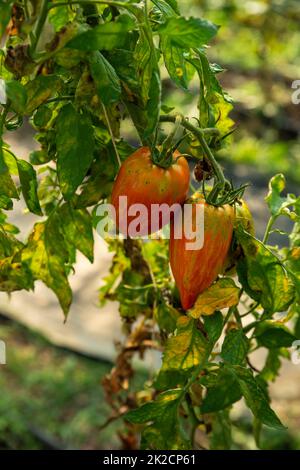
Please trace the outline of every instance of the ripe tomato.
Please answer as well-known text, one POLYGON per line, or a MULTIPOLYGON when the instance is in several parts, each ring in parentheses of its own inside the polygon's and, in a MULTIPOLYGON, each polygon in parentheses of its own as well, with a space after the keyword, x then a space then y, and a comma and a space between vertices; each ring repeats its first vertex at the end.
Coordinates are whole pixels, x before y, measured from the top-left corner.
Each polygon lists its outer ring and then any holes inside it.
POLYGON ((165 223, 163 214, 169 213, 169 208, 175 203, 182 204, 186 198, 188 192, 190 175, 189 168, 187 161, 177 150, 173 155, 173 162, 169 168, 163 168, 153 163, 151 157, 151 150, 147 147, 142 147, 137 150, 124 161, 119 171, 113 187, 111 200, 116 212, 116 222, 119 229, 123 234, 128 234, 128 228, 132 221, 138 218, 139 225, 138 229, 139 235, 145 235, 158 231, 165 223), (157 223, 151 217, 151 209, 153 204, 167 204, 159 215, 157 223), (135 204, 143 204, 147 211, 146 215, 139 212, 129 213, 130 207, 135 204), (127 208, 121 206, 119 196, 127 196, 127 208))
POLYGON ((185 223, 192 224, 194 229, 196 225, 196 205, 202 205, 204 212, 204 243, 202 249, 191 250, 187 249, 187 243, 192 242, 184 236, 180 239, 175 239, 174 234, 175 224, 179 222, 183 223, 182 219, 184 215, 174 221, 171 228, 170 249, 170 262, 172 270, 180 295, 182 307, 187 310, 193 306, 199 294, 211 285, 217 277, 222 271, 230 246, 233 232, 234 220, 234 207, 227 205, 221 207, 217 207, 207 204, 203 196, 198 195, 188 200, 192 206, 191 215, 185 219, 185 223))

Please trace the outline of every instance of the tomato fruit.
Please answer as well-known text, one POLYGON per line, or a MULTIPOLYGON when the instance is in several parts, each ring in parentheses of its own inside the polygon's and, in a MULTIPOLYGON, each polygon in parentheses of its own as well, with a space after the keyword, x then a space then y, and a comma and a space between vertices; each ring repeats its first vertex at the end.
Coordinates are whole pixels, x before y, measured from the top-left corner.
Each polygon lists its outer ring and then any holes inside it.
MULTIPOLYGON (((234 207, 229 205, 218 207, 207 204, 203 196, 197 194, 197 196, 192 198, 188 201, 192 205, 192 209, 188 216, 183 221, 184 214, 174 220, 171 227, 170 248, 170 261, 171 267, 180 295, 182 307, 186 310, 193 306, 199 294, 201 293, 212 284, 223 270, 225 261, 230 247, 233 232, 235 213, 234 207), (192 224, 195 230, 196 224, 196 207, 201 205, 204 212, 204 240, 202 248, 193 250, 187 248, 187 244, 192 241, 186 238, 184 231, 181 239, 176 239, 174 235, 175 231, 175 224, 179 223, 192 224)), ((186 210, 186 204, 183 209, 186 210)))
POLYGON ((151 158, 151 151, 149 147, 141 147, 126 159, 121 166, 113 187, 111 200, 116 212, 116 223, 120 231, 124 234, 128 235, 128 228, 131 223, 137 216, 139 220, 138 235, 144 235, 149 234, 157 231, 165 225, 163 213, 169 211, 170 206, 176 203, 181 205, 185 200, 188 192, 190 176, 189 167, 186 159, 177 151, 172 154, 173 162, 167 169, 154 164, 151 158), (157 218, 157 224, 151 214, 151 209, 153 204, 166 204, 157 218), (128 210, 135 204, 143 204, 147 210, 146 214, 133 214, 128 210), (120 196, 127 196, 127 208, 120 204, 120 196))

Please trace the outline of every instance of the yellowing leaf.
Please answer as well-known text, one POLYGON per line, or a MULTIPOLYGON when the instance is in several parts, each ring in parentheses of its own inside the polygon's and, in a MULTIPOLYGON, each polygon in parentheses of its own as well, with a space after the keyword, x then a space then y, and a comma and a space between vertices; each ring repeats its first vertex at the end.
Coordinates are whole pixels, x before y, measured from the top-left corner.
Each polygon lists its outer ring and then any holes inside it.
POLYGON ((235 284, 233 280, 228 278, 222 278, 198 296, 197 300, 193 308, 191 309, 190 314, 193 318, 198 318, 202 315, 212 315, 216 310, 220 310, 224 308, 230 307, 238 304, 239 300, 239 288, 235 284))
POLYGON ((163 356, 163 364, 156 382, 156 387, 160 389, 176 386, 183 384, 190 375, 194 369, 202 364, 204 364, 210 351, 210 345, 202 333, 197 327, 196 322, 192 319, 186 316, 180 316, 177 322, 177 328, 175 334, 168 338, 163 356))
POLYGON ((34 230, 30 236, 27 245, 22 254, 22 260, 28 267, 35 278, 43 281, 56 295, 66 316, 72 300, 72 292, 67 277, 66 265, 68 262, 68 253, 67 253, 64 240, 59 231, 59 225, 57 219, 49 219, 44 223, 38 223, 34 225, 34 230))

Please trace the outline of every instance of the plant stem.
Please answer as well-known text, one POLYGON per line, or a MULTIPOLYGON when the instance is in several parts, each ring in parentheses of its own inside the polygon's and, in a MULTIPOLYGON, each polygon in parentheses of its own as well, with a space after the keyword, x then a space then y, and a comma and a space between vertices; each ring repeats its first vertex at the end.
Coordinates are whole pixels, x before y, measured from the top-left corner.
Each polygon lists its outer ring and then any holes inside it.
POLYGON ((41 33, 44 25, 47 18, 48 10, 49 3, 48 0, 42 0, 41 6, 40 9, 41 11, 37 21, 33 30, 31 45, 30 50, 31 55, 35 55, 34 54, 36 50, 41 33))
POLYGON ((251 323, 243 328, 244 333, 246 333, 250 331, 252 329, 256 327, 256 326, 259 322, 260 321, 255 321, 251 323))
MULTIPOLYGON (((220 166, 216 160, 205 139, 203 130, 196 127, 185 119, 183 118, 180 123, 182 127, 193 133, 199 141, 204 151, 207 158, 211 164, 212 167, 217 179, 220 184, 220 190, 224 189, 226 181, 222 170, 220 166)), ((176 116, 165 115, 160 117, 160 122, 170 122, 175 123, 176 119, 176 116)), ((206 134, 209 132, 206 130, 206 134)))
POLYGON ((276 217, 275 216, 271 216, 268 222, 264 236, 262 242, 263 244, 267 244, 266 243, 269 237, 271 229, 276 219, 276 217))
POLYGON ((102 107, 103 111, 107 124, 111 138, 114 149, 119 167, 121 167, 121 161, 117 146, 115 140, 115 139, 112 128, 110 122, 109 117, 105 106, 102 102, 102 107))
POLYGON ((74 95, 70 95, 68 96, 64 96, 56 97, 48 99, 46 103, 48 104, 49 103, 62 101, 75 99, 74 98, 74 95))

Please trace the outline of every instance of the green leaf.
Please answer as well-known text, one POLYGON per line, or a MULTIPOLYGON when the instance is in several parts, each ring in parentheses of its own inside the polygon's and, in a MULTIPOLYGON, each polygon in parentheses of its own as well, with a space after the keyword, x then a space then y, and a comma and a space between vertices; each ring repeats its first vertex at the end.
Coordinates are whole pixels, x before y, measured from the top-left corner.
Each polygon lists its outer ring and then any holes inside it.
POLYGON ((123 85, 122 90, 122 100, 125 104, 132 120, 138 132, 142 142, 149 144, 149 138, 156 128, 158 122, 160 110, 161 84, 156 56, 153 52, 145 35, 141 35, 134 52, 129 51, 124 49, 111 51, 109 55, 109 59, 116 71, 123 85))
POLYGON ((260 242, 242 229, 238 228, 236 231, 237 238, 242 247, 245 258, 240 259, 237 268, 239 279, 245 290, 253 299, 261 303, 264 309, 270 314, 277 312, 285 311, 293 301, 295 296, 295 287, 279 259, 260 242))
POLYGON ((18 160, 17 163, 22 193, 25 200, 27 206, 30 211, 31 212, 37 215, 43 215, 40 205, 37 193, 38 185, 37 179, 36 172, 30 163, 24 160, 18 160))
POLYGON ((100 99, 105 106, 109 105, 119 100, 121 93, 121 88, 120 81, 112 65, 105 58, 100 52, 94 52, 90 57, 90 68, 93 79, 96 87, 97 93, 100 99))
POLYGON ((2 146, 3 144, 1 137, 0 138, 0 177, 1 179, 1 175, 5 173, 7 170, 7 166, 4 159, 4 155, 2 146))
POLYGON ((189 313, 193 318, 198 318, 203 315, 204 316, 213 314, 217 310, 218 310, 236 305, 239 303, 239 296, 240 288, 236 286, 235 282, 230 278, 220 278, 206 290, 198 296, 194 306, 189 313))
POLYGON ((263 380, 268 381, 275 381, 275 380, 279 374, 279 372, 281 365, 281 361, 279 357, 280 355, 280 350, 278 349, 271 349, 268 353, 265 364, 260 374, 260 376, 263 380))
POLYGON ((12 0, 1 0, 0 5, 0 41, 5 32, 6 26, 8 25, 11 15, 12 0))
POLYGON ((18 176, 17 159, 15 155, 5 147, 2 148, 4 160, 6 167, 11 175, 16 176, 18 176))
POLYGON ((209 340, 214 345, 221 335, 223 328, 223 318, 222 313, 218 311, 213 314, 214 315, 206 316, 203 318, 205 331, 207 332, 209 340))
POLYGON ((209 344, 197 327, 196 321, 186 316, 181 316, 177 322, 177 328, 174 335, 168 338, 163 355, 163 363, 156 382, 156 386, 160 389, 167 387, 171 387, 183 384, 195 369, 205 363, 211 348, 209 344))
POLYGON ((163 19, 165 20, 170 17, 176 16, 179 12, 176 0, 152 0, 152 2, 157 8, 160 12, 162 16, 163 19))
POLYGON ((173 333, 176 327, 177 322, 180 315, 178 311, 173 307, 167 303, 163 300, 157 305, 155 312, 155 318, 160 329, 168 333, 173 333))
POLYGON ((87 257, 92 263, 94 258, 94 242, 91 216, 87 210, 83 209, 73 209, 71 205, 65 204, 60 207, 58 212, 60 219, 61 229, 66 241, 71 245, 73 245, 87 257))
POLYGON ((226 135, 232 128, 234 123, 229 114, 232 109, 231 101, 227 94, 225 94, 216 77, 216 67, 210 64, 204 52, 198 51, 198 57, 189 58, 187 59, 190 63, 197 71, 200 83, 200 91, 198 104, 199 112, 199 118, 200 126, 205 127, 217 127, 221 134, 222 135, 226 135))
POLYGON ((226 410, 215 413, 212 423, 212 430, 210 442, 210 450, 229 450, 232 444, 231 425, 230 415, 229 414, 229 410, 226 410))
POLYGON ((262 387, 259 381, 255 378, 250 370, 240 366, 232 366, 231 370, 236 377, 247 405, 251 410, 254 416, 264 424, 275 429, 285 429, 285 428, 275 413, 270 407, 268 397, 265 390, 262 387))
POLYGON ((67 43, 67 47, 87 51, 110 50, 116 48, 121 48, 124 44, 127 37, 127 33, 135 28, 135 23, 131 17, 126 14, 118 15, 117 21, 100 24, 92 29, 78 35, 73 39, 67 43))
POLYGON ((89 117, 86 113, 79 114, 74 108, 72 104, 68 104, 61 109, 57 119, 56 126, 57 166, 59 182, 65 199, 70 200, 77 188, 82 182, 93 160, 94 142, 93 128, 89 117))
POLYGON ((209 42, 217 33, 219 27, 208 21, 203 19, 190 17, 192 18, 187 19, 183 17, 171 17, 163 24, 159 26, 158 31, 161 36, 168 37, 172 44, 179 47, 187 49, 192 48, 198 48, 209 42))
POLYGON ((18 192, 14 183, 10 175, 5 162, 4 163, 5 167, 4 172, 0 172, 0 196, 4 195, 8 197, 8 198, 12 198, 19 199, 19 197, 18 192))
POLYGON ((231 330, 227 333, 224 341, 222 347, 221 356, 226 363, 235 364, 239 364, 240 366, 244 362, 249 349, 249 341, 242 329, 234 329, 236 330, 231 330))
POLYGON ((51 161, 51 154, 48 153, 44 150, 38 150, 30 153, 29 158, 31 164, 34 165, 42 165, 51 161))
POLYGON ((174 389, 159 394, 155 401, 148 402, 137 409, 131 411, 125 415, 127 421, 137 424, 148 423, 152 423, 145 428, 142 434, 142 447, 149 449, 190 449, 190 444, 186 439, 179 421, 179 407, 182 395, 182 389, 174 389))
POLYGON ((181 48, 172 45, 170 39, 166 36, 162 36, 161 39, 160 46, 163 54, 165 65, 169 74, 171 79, 180 87, 184 89, 188 89, 188 80, 186 68, 186 64, 183 52, 181 48))
MULTIPOLYGON (((56 32, 60 30, 63 27, 70 21, 72 20, 75 15, 75 13, 67 6, 61 6, 58 8, 52 8, 49 12, 49 21, 53 26, 56 32)), ((60 2, 60 0, 53 0, 52 3, 56 3, 60 2)))
POLYGON ((282 214, 288 215, 287 208, 296 202, 296 198, 292 195, 288 195, 287 197, 282 197, 281 194, 285 187, 286 183, 285 178, 283 174, 278 174, 271 178, 269 185, 269 191, 267 197, 265 198, 267 202, 271 212, 272 216, 277 217, 282 214))
POLYGON ((27 104, 25 110, 25 114, 30 116, 36 108, 46 101, 56 92, 60 89, 61 84, 61 80, 58 76, 54 75, 38 75, 35 79, 27 83, 25 87, 27 94, 27 104))
POLYGON ((213 386, 208 388, 206 395, 201 406, 201 413, 213 413, 217 411, 225 409, 234 403, 240 400, 242 396, 242 393, 237 380, 235 376, 232 374, 231 370, 225 367, 221 367, 215 380, 213 386))
POLYGON ((260 346, 263 346, 269 349, 276 348, 287 347, 291 347, 293 342, 296 338, 288 329, 288 328, 279 322, 271 321, 272 320, 267 320, 259 323, 255 330, 255 336, 260 346))
POLYGON ((34 125, 39 128, 45 128, 50 120, 51 120, 53 114, 51 109, 47 106, 45 105, 41 105, 36 111, 33 118, 34 125))
POLYGON ((9 293, 14 291, 23 290, 23 289, 28 290, 33 289, 33 280, 30 272, 27 267, 22 264, 19 255, 14 257, 6 258, 0 261, 0 291, 8 292, 9 293))
POLYGON ((8 196, 4 195, 0 195, 0 209, 8 210, 12 210, 13 208, 13 202, 8 196))
POLYGON ((161 87, 160 74, 158 64, 158 58, 153 45, 145 31, 141 29, 139 38, 134 51, 134 61, 136 69, 136 75, 139 86, 138 95, 140 102, 138 106, 132 103, 132 96, 126 103, 130 114, 143 142, 146 142, 154 132, 157 126, 159 118, 161 101, 161 87))
POLYGON ((11 103, 11 107, 15 112, 19 114, 23 114, 25 110, 27 99, 27 93, 25 88, 22 84, 15 80, 11 80, 6 82, 6 94, 7 98, 11 103))
POLYGON ((72 299, 72 292, 68 282, 66 265, 69 261, 68 254, 64 239, 60 233, 59 228, 59 222, 55 216, 43 223, 39 223, 35 224, 34 229, 22 254, 22 260, 28 267, 32 273, 35 279, 41 280, 55 293, 59 300, 61 306, 65 315, 67 315, 72 299))
POLYGON ((12 257, 19 251, 23 248, 23 244, 19 241, 11 234, 3 230, 0 230, 0 259, 12 257))

